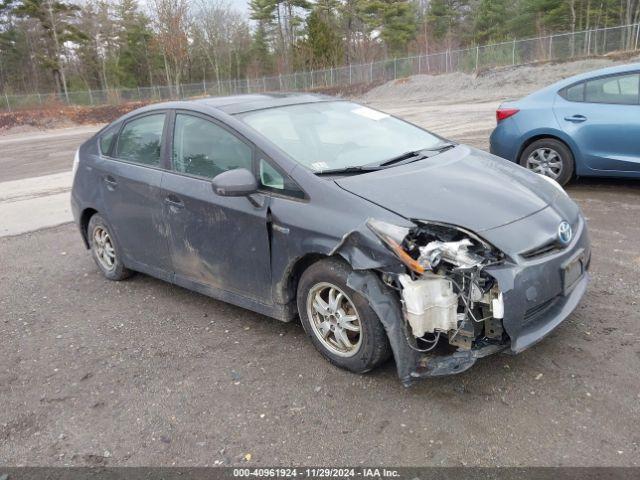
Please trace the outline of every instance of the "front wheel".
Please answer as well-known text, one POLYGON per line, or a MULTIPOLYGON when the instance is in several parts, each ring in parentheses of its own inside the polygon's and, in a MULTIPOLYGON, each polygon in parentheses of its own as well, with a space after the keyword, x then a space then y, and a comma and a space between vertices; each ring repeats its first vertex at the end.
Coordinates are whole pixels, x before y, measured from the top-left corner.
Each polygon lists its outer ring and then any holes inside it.
POLYGON ((318 351, 334 365, 358 373, 363 373, 376 367, 388 359, 391 352, 387 336, 383 326, 366 299, 359 293, 347 286, 347 278, 352 270, 345 262, 333 258, 316 262, 304 272, 299 283, 297 295, 297 304, 302 324, 307 334, 318 351))
POLYGON ((524 167, 536 173, 550 177, 562 185, 567 184, 572 177, 574 172, 574 158, 569 148, 561 141, 551 138, 543 138, 532 143, 523 151, 519 159, 519 164, 524 167))

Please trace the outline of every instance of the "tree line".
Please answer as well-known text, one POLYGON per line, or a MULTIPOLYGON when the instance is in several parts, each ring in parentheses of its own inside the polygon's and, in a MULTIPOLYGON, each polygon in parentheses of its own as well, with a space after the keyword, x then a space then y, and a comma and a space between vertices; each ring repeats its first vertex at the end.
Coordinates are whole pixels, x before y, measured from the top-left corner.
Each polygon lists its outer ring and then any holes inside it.
POLYGON ((406 54, 427 53, 562 31, 576 31, 638 22, 640 18, 640 0, 248 0, 249 15, 245 15, 222 0, 148 0, 147 5, 133 0, 0 0, 0 93, 22 93, 54 91, 62 94, 75 90, 133 88, 154 85, 176 86, 182 83, 211 82, 229 79, 282 74, 295 71, 335 67, 350 63, 364 63, 406 54))

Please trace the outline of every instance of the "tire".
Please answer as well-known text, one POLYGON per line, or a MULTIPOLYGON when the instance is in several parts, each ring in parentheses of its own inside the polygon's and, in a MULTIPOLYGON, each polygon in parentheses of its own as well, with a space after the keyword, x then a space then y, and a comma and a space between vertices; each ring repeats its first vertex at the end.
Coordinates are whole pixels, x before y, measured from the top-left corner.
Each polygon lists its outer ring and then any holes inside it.
POLYGON ((335 259, 325 259, 313 264, 304 272, 299 281, 297 293, 297 305, 303 327, 317 350, 332 364, 355 373, 364 373, 384 363, 392 355, 387 335, 383 326, 365 297, 347 286, 347 279, 352 270, 345 262, 335 259), (326 312, 335 311, 333 316, 320 314, 313 304, 318 295, 328 308, 326 312), (344 334, 353 347, 349 348, 342 340, 344 334), (338 308, 331 309, 331 289, 333 289, 333 306, 338 308), (327 332, 328 325, 333 329, 327 332), (355 316, 358 320, 349 320, 355 316), (323 331, 327 334, 323 340, 323 331), (356 326, 360 331, 355 331, 356 326))
POLYGON ((572 179, 575 169, 574 157, 567 145, 560 141, 552 138, 545 138, 532 142, 528 147, 524 149, 519 159, 519 164, 524 167, 536 173, 543 174, 552 178, 557 181, 560 185, 565 185, 572 179), (550 166, 558 163, 553 160, 557 156, 561 167, 558 171, 550 166))
POLYGON ((114 231, 102 216, 98 214, 94 214, 90 220, 87 229, 87 237, 89 241, 91 253, 94 260, 100 270, 105 277, 110 280, 117 281, 123 280, 131 276, 133 272, 126 268, 122 262, 119 247, 112 233, 114 231))

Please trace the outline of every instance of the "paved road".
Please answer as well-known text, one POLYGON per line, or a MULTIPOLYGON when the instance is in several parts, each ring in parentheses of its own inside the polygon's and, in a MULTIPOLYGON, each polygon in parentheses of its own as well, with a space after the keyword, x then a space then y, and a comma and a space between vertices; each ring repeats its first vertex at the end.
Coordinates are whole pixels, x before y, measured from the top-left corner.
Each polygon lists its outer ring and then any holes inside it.
POLYGON ((0 157, 0 182, 42 176, 70 170, 75 152, 80 144, 98 130, 101 126, 84 126, 41 132, 33 132, 0 136, 0 149, 2 153, 0 157))
POLYGON ((574 184, 568 190, 586 212, 593 239, 592 284, 580 308, 545 341, 517 357, 490 356, 462 375, 425 381, 407 391, 397 381, 392 363, 364 377, 347 373, 330 366, 313 350, 298 323, 284 324, 141 275, 120 283, 107 282, 98 273, 72 224, 0 239, 0 462, 4 464, 73 465, 204 465, 248 463, 243 458, 251 453, 250 464, 525 465, 640 465, 640 221, 640 182, 591 181, 574 184))

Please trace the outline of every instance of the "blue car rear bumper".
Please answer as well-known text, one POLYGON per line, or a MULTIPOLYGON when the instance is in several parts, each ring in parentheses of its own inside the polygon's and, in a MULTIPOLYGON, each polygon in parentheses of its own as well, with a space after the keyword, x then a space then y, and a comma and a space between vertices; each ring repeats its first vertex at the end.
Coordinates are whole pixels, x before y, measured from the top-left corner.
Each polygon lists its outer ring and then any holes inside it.
POLYGON ((520 148, 520 139, 521 135, 513 119, 506 119, 498 124, 491 134, 490 139, 490 153, 511 161, 517 162, 517 158, 520 148))

